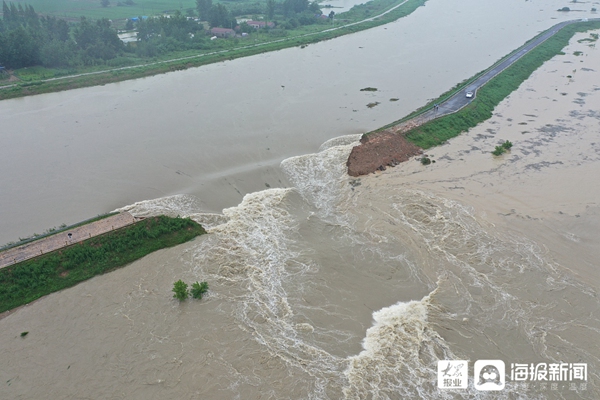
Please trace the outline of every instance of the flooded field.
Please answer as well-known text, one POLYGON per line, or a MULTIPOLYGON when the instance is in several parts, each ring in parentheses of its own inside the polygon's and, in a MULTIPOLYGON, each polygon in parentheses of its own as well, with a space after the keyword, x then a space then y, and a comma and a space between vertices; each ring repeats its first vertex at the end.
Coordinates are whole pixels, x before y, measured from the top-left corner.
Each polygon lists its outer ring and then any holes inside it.
POLYGON ((416 160, 356 180, 346 175, 345 159, 363 132, 396 119, 491 63, 564 15, 554 11, 563 3, 430 1, 411 17, 375 30, 310 46, 147 79, 0 103, 1 118, 14 128, 6 138, 17 144, 6 155, 19 164, 20 178, 3 176, 1 200, 5 234, 55 218, 120 208, 140 217, 159 214, 189 216, 207 226, 209 234, 175 248, 159 251, 129 266, 46 297, 0 320, 0 353, 6 367, 0 370, 0 398, 139 398, 398 399, 419 398, 594 399, 600 397, 600 356, 598 202, 600 198, 598 132, 600 101, 600 55, 581 33, 561 55, 548 62, 498 107, 490 120, 427 154, 436 162, 426 167, 416 160), (437 360, 500 359, 507 363, 587 363, 587 385, 546 387, 508 382, 504 390, 490 394, 473 389, 442 391, 437 388, 437 360), (177 302, 170 291, 176 280, 209 282, 210 292, 202 301, 177 302), (510 153, 495 158, 490 152, 503 140, 514 142, 510 153), (365 105, 374 100, 382 104, 369 110, 365 105), (377 92, 360 92, 368 86, 378 88, 377 92))
POLYGON ((542 30, 563 19, 572 19, 576 13, 556 13, 562 2, 488 1, 431 1, 408 17, 382 27, 313 45, 142 79, 103 86, 3 101, 0 107, 1 131, 0 166, 2 170, 0 200, 0 244, 65 223, 71 224, 137 201, 181 193, 194 195, 202 202, 204 210, 216 212, 239 203, 244 194, 268 187, 287 187, 288 183, 279 171, 279 163, 286 158, 315 151, 326 140, 345 134, 363 133, 398 119, 465 79, 482 70, 542 30), (360 92, 365 86, 378 88, 378 92, 360 92), (368 103, 380 102, 377 107, 367 108, 368 103))

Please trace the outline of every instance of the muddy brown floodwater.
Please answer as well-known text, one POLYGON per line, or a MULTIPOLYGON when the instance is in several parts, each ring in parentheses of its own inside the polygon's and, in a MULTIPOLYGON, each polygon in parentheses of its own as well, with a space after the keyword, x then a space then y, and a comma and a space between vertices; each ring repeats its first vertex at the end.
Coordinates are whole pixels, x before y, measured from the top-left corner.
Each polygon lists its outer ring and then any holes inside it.
POLYGON ((222 208, 238 204, 244 194, 268 187, 284 187, 288 185, 277 166, 284 158, 316 150, 323 141, 337 136, 368 131, 398 119, 463 80, 482 70, 542 30, 563 19, 572 19, 574 14, 555 12, 563 2, 487 1, 445 1, 431 0, 409 17, 382 27, 313 45, 143 79, 1 102, 0 189, 0 244, 65 223, 74 223, 137 201, 181 193, 197 195, 206 211, 219 212, 222 208), (365 86, 378 88, 378 92, 360 92, 365 86), (374 102, 381 103, 372 109, 365 105, 374 102))
POLYGON ((189 216, 207 226, 209 233, 178 247, 158 251, 130 265, 37 301, 0 320, 0 398, 121 398, 424 399, 488 398, 472 387, 459 391, 437 389, 437 360, 470 360, 469 375, 476 359, 503 360, 509 373, 511 363, 587 363, 587 381, 560 382, 555 386, 509 381, 493 398, 564 399, 600 399, 600 329, 598 213, 600 154, 598 150, 600 58, 587 32, 576 37, 562 55, 551 60, 497 107, 492 118, 449 143, 426 152, 436 162, 425 167, 416 159, 358 179, 347 176, 345 162, 364 131, 388 123, 482 69, 564 15, 553 11, 565 5, 557 2, 432 1, 406 19, 374 30, 310 46, 142 80, 0 103, 10 133, 2 129, 3 142, 13 145, 7 169, 21 174, 1 176, 3 225, 10 234, 42 222, 57 209, 60 218, 121 207, 135 216, 162 214, 189 216), (202 301, 175 302, 170 289, 176 280, 209 282, 210 290, 202 301), (490 152, 503 140, 514 142, 511 152, 496 158, 490 152), (378 88, 378 92, 359 92, 368 86, 378 88))

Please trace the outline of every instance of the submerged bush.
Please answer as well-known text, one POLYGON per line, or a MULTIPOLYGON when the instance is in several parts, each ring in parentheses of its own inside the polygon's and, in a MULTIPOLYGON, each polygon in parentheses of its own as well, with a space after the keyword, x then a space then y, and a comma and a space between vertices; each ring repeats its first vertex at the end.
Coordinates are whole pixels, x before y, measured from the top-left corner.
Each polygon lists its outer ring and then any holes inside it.
POLYGON ((185 300, 189 297, 188 286, 186 283, 181 280, 178 280, 178 281, 174 283, 174 286, 172 290, 174 293, 173 297, 181 301, 185 300))
POLYGON ((193 298, 197 299, 201 299, 204 293, 208 291, 208 282, 204 282, 200 283, 196 282, 192 284, 192 286, 191 291, 190 291, 193 298))
POLYGON ((500 146, 496 146, 494 151, 492 151, 492 154, 495 156, 499 156, 503 154, 506 151, 504 147, 500 146))
POLYGON ((498 146, 496 146, 494 151, 492 151, 492 154, 496 156, 500 156, 501 155, 507 151, 509 151, 513 145, 510 141, 506 140, 505 142, 498 146))

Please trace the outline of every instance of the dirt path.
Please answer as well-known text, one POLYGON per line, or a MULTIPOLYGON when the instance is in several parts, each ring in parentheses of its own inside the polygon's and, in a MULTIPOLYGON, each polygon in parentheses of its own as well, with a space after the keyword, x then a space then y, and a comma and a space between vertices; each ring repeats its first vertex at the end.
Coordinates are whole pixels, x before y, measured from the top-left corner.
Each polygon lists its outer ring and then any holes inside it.
POLYGON ((0 268, 2 268, 54 251, 102 234, 133 224, 138 220, 126 211, 113 216, 96 221, 46 237, 17 247, 12 248, 0 253, 0 268))

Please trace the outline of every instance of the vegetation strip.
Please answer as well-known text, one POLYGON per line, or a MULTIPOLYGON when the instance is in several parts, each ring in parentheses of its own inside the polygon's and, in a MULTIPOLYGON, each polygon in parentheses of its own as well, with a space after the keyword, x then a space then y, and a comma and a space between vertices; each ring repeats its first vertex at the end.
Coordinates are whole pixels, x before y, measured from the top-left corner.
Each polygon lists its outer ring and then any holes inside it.
MULTIPOLYGON (((292 36, 244 46, 238 46, 200 54, 196 52, 192 55, 129 66, 105 70, 91 69, 87 72, 73 75, 74 71, 70 71, 68 75, 55 78, 46 79, 42 78, 30 81, 0 86, 0 100, 37 94, 60 91, 83 87, 93 86, 154 75, 244 57, 287 48, 306 45, 383 25, 409 15, 419 7, 425 4, 426 0, 375 0, 365 4, 356 6, 348 12, 340 14, 345 20, 355 21, 341 26, 303 33, 296 36, 292 36)), ((180 54, 190 54, 189 50, 180 54)))
MULTIPOLYGON (((577 33, 600 28, 600 21, 587 21, 568 25, 497 75, 477 91, 477 97, 467 106, 455 113, 438 118, 409 130, 406 134, 406 138, 413 143, 424 149, 439 145, 463 132, 490 118, 495 107, 522 84, 536 70, 544 63, 560 53, 564 47, 568 45, 570 39, 577 33)), ((438 100, 435 100, 431 103, 439 103, 449 96, 443 94, 438 100)), ((461 84, 460 88, 466 86, 461 84)), ((461 89, 457 88, 454 92, 461 89)))
POLYGON ((4 268, 0 270, 0 313, 28 303, 48 294, 73 286, 82 281, 126 265, 150 253, 160 249, 174 246, 188 241, 199 235, 206 233, 203 227, 190 219, 174 218, 160 216, 147 219, 119 230, 95 237, 80 243, 49 254, 4 268))

